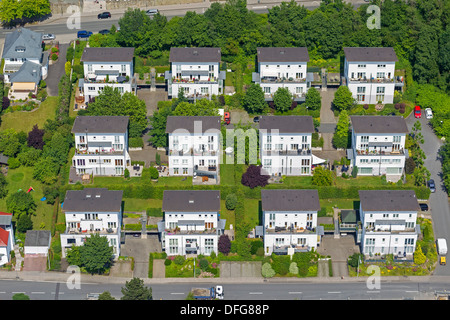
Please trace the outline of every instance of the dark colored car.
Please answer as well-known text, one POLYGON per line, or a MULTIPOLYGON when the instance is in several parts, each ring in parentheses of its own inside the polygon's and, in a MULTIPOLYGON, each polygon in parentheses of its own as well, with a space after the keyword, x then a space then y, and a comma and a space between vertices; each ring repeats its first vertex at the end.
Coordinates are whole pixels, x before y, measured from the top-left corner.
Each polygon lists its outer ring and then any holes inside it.
POLYGON ((99 14, 98 15, 98 19, 104 19, 111 18, 111 16, 110 12, 104 12, 99 14))
POLYGON ((414 110, 414 114, 415 118, 421 118, 421 110, 420 106, 415 106, 414 110))
POLYGON ((433 179, 432 179, 428 181, 428 187, 429 187, 431 192, 434 193, 436 191, 435 187, 435 183, 433 179))
POLYGON ((254 117, 253 122, 258 123, 259 123, 259 116, 255 116, 257 117, 254 117))
POLYGON ((107 29, 102 29, 104 30, 100 30, 99 33, 99 34, 106 35, 110 33, 111 32, 107 29))
POLYGON ((77 37, 80 38, 89 38, 93 33, 89 31, 83 30, 82 31, 78 31, 77 33, 77 37))
POLYGON ((419 204, 421 211, 428 211, 429 208, 427 204, 423 203, 421 203, 419 204))

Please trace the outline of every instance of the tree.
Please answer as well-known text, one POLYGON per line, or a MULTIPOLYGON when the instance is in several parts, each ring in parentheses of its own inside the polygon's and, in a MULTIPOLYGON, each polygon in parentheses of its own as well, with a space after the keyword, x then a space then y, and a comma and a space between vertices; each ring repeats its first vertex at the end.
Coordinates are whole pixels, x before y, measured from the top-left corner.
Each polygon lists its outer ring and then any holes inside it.
POLYGON ((150 137, 148 141, 155 147, 167 147, 167 135, 165 131, 166 127, 167 118, 172 112, 170 106, 164 106, 158 110, 154 112, 150 119, 150 129, 149 131, 150 137))
POLYGON ((292 100, 292 95, 289 90, 288 88, 279 87, 273 96, 273 100, 275 107, 276 110, 280 112, 287 112, 290 108, 292 104, 293 98, 292 100))
POLYGON ((82 266, 81 257, 81 251, 79 246, 72 245, 72 247, 67 250, 66 255, 66 259, 69 264, 81 267, 82 266))
POLYGON ((226 196, 225 205, 226 203, 226 208, 229 210, 234 210, 236 208, 237 202, 238 200, 236 195, 232 193, 226 196))
POLYGON ((270 263, 267 262, 262 265, 262 276, 265 278, 272 278, 276 274, 272 267, 270 263))
POLYGON ((2 199, 6 197, 8 193, 8 183, 5 176, 2 173, 0 176, 0 199, 2 199))
POLYGON ((64 164, 67 160, 67 156, 69 151, 70 145, 70 141, 69 143, 70 136, 63 136, 63 134, 59 132, 55 132, 50 141, 46 143, 43 149, 43 158, 51 158, 56 164, 60 166, 64 164))
POLYGON ((219 115, 217 107, 213 101, 206 99, 200 99, 194 103, 182 102, 178 104, 173 112, 173 116, 217 116, 219 115))
POLYGON ((262 166, 250 165, 247 169, 247 170, 242 176, 241 182, 244 186, 248 186, 252 189, 259 186, 262 187, 266 186, 268 184, 268 180, 270 177, 269 175, 265 175, 261 174, 261 172, 262 166))
POLYGON ((333 182, 332 172, 329 170, 325 169, 321 166, 319 166, 314 169, 312 180, 312 184, 318 186, 331 186, 333 182))
POLYGON ((340 111, 345 110, 349 110, 352 105, 353 107, 354 101, 354 99, 351 92, 348 88, 347 86, 340 86, 335 93, 334 99, 333 101, 333 105, 336 109, 340 111))
POLYGON ((19 151, 21 146, 18 133, 16 133, 14 129, 5 129, 7 130, 3 130, 0 134, 0 153, 2 153, 6 156, 10 157, 14 157, 19 151))
POLYGON ((152 289, 147 287, 144 285, 144 281, 138 278, 135 277, 131 280, 126 282, 125 286, 121 290, 123 296, 120 300, 152 300, 152 289))
POLYGON ((65 74, 68 76, 70 76, 70 71, 71 73, 72 66, 70 61, 67 61, 65 64, 65 74))
POLYGON ((422 251, 421 245, 419 244, 417 244, 416 249, 414 253, 414 262, 416 265, 420 265, 425 263, 427 258, 426 257, 422 251))
POLYGON ((316 88, 312 87, 308 89, 308 90, 305 97, 305 104, 309 109, 314 110, 320 110, 321 108, 321 96, 319 92, 316 88))
POLYGON ((17 222, 17 228, 18 232, 22 233, 26 233, 27 230, 32 230, 33 228, 33 224, 31 218, 28 214, 21 214, 17 222))
POLYGON ((246 111, 251 114, 259 114, 263 112, 267 106, 267 104, 265 100, 264 93, 260 85, 256 83, 252 83, 245 93, 243 100, 243 106, 246 111))
POLYGON ((18 217, 23 214, 33 214, 36 209, 36 205, 31 194, 26 192, 22 190, 20 190, 11 194, 10 194, 6 200, 6 205, 9 212, 18 217))
POLYGON ((427 182, 430 178, 431 174, 427 168, 422 166, 423 167, 416 167, 413 172, 414 184, 417 186, 426 186, 427 184, 427 182))
POLYGON ((154 167, 150 167, 149 169, 150 173, 150 178, 154 180, 158 179, 159 175, 159 174, 158 170, 154 167))
POLYGON ((39 129, 37 125, 36 123, 28 134, 27 143, 28 146, 33 148, 42 150, 44 146, 43 135, 44 137, 45 130, 43 129, 39 129))
POLYGON ((34 166, 33 171, 33 178, 44 183, 49 185, 53 184, 58 180, 59 166, 55 164, 56 160, 52 157, 48 156, 46 157, 42 157, 38 160, 34 166))
POLYGON ((99 295, 98 300, 116 300, 111 294, 109 291, 106 291, 104 292, 99 295))
POLYGON ((348 113, 346 110, 342 110, 340 114, 339 115, 339 119, 337 123, 336 130, 332 140, 333 144, 336 148, 347 148, 348 144, 349 130, 350 123, 348 115, 348 113))
POLYGON ((110 267, 112 260, 113 248, 109 246, 108 238, 98 235, 100 234, 95 234, 86 238, 85 242, 81 248, 80 246, 81 258, 81 264, 88 272, 92 274, 97 273, 101 274, 105 270, 110 267))
POLYGON ((228 235, 223 234, 219 237, 218 244, 218 248, 219 252, 223 253, 224 255, 228 255, 229 251, 230 253, 231 246, 231 242, 228 236, 228 235))

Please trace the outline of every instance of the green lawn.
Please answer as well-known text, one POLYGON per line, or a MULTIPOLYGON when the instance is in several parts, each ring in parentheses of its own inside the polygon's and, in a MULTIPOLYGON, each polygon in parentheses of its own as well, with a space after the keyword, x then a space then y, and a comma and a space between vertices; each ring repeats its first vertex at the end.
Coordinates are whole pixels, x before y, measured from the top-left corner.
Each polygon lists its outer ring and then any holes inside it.
POLYGON ((120 184, 127 185, 140 184, 144 183, 149 182, 156 186, 158 185, 167 186, 192 186, 192 177, 159 177, 158 182, 151 181, 150 179, 141 177, 131 177, 130 179, 126 179, 122 177, 111 177, 95 176, 93 184, 96 187, 107 187, 112 184, 120 184))
POLYGON ((227 209, 225 204, 225 200, 222 200, 220 201, 221 205, 220 218, 222 219, 226 219, 226 224, 225 229, 229 230, 230 228, 230 224, 233 225, 234 230, 236 226, 235 221, 235 215, 234 210, 229 210, 227 209))
POLYGON ((234 171, 235 167, 234 164, 220 164, 220 184, 223 185, 235 185, 234 175, 234 171))
POLYGON ((55 117, 55 113, 58 103, 58 97, 49 96, 40 106, 37 110, 32 112, 22 111, 18 111, 7 113, 2 116, 0 130, 10 129, 11 128, 18 132, 23 131, 27 133, 32 130, 32 128, 36 123, 39 128, 43 128, 44 124, 47 119, 52 119, 55 117))
POLYGON ((245 199, 244 207, 245 209, 245 222, 249 223, 250 227, 252 228, 256 226, 261 224, 260 217, 260 200, 258 199, 245 199))
POLYGON ((156 199, 144 199, 128 198, 124 198, 124 211, 131 211, 135 212, 146 211, 147 208, 162 208, 162 200, 156 199))

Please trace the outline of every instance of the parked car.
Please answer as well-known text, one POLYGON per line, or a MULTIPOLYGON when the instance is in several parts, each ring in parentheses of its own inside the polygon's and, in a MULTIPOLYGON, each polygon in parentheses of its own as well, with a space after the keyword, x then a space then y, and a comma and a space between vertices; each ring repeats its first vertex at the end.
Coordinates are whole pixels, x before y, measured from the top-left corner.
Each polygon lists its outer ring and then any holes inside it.
POLYGON ((421 118, 421 110, 420 106, 415 106, 414 110, 414 114, 415 118, 421 118))
POLYGON ((151 16, 155 15, 159 13, 158 9, 150 9, 146 11, 146 14, 150 16, 151 16))
POLYGON ((55 40, 55 35, 53 34, 43 34, 42 39, 43 40, 55 40))
POLYGON ((253 122, 255 123, 259 123, 259 119, 260 121, 259 116, 255 116, 257 117, 254 117, 253 122))
POLYGON ((111 32, 107 29, 102 29, 104 30, 100 30, 99 33, 99 34, 106 35, 110 33, 111 32))
POLYGON ((431 192, 434 193, 436 191, 435 187, 435 183, 433 179, 432 179, 428 181, 428 187, 429 187, 431 192))
POLYGON ((77 32, 77 37, 80 38, 89 38, 93 33, 89 31, 83 30, 77 32))
POLYGON ((431 119, 433 118, 433 114, 431 108, 426 108, 425 111, 426 119, 431 119))
POLYGON ((427 204, 423 203, 421 203, 419 204, 421 211, 428 211, 429 208, 427 204))
POLYGON ((98 19, 104 19, 111 18, 111 16, 110 12, 104 12, 99 14, 98 15, 98 19))

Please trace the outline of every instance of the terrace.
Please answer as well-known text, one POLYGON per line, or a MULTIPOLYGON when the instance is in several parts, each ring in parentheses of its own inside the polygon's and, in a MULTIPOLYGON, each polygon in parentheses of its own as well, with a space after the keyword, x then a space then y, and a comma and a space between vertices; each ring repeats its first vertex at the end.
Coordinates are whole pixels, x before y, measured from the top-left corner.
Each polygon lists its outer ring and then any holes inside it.
POLYGON ((279 227, 275 226, 274 228, 265 228, 265 233, 268 234, 294 234, 298 233, 307 234, 313 234, 317 233, 315 228, 305 227, 307 228, 299 227, 290 226, 292 227, 279 227))
POLYGON ((268 156, 288 155, 290 156, 295 155, 302 155, 304 156, 311 155, 311 150, 309 149, 294 149, 290 150, 263 150, 263 155, 268 156))
POLYGON ((289 248, 293 248, 294 250, 294 252, 306 252, 310 251, 310 247, 308 245, 304 245, 293 244, 289 245, 274 245, 273 248, 273 253, 283 255, 283 254, 287 254, 289 248))
POLYGON ((261 82, 264 83, 306 83, 306 78, 294 78, 290 77, 288 78, 284 77, 268 76, 264 76, 262 77, 261 78, 261 82))
POLYGON ((89 229, 75 228, 67 227, 64 234, 69 235, 86 235, 99 234, 101 235, 114 234, 118 232, 118 228, 99 228, 91 230, 89 229))
POLYGON ((408 154, 408 150, 404 149, 396 150, 381 150, 374 147, 375 148, 370 148, 363 150, 357 149, 356 151, 357 155, 364 156, 362 155, 373 156, 377 156, 381 155, 386 156, 393 156, 406 155, 408 154))

